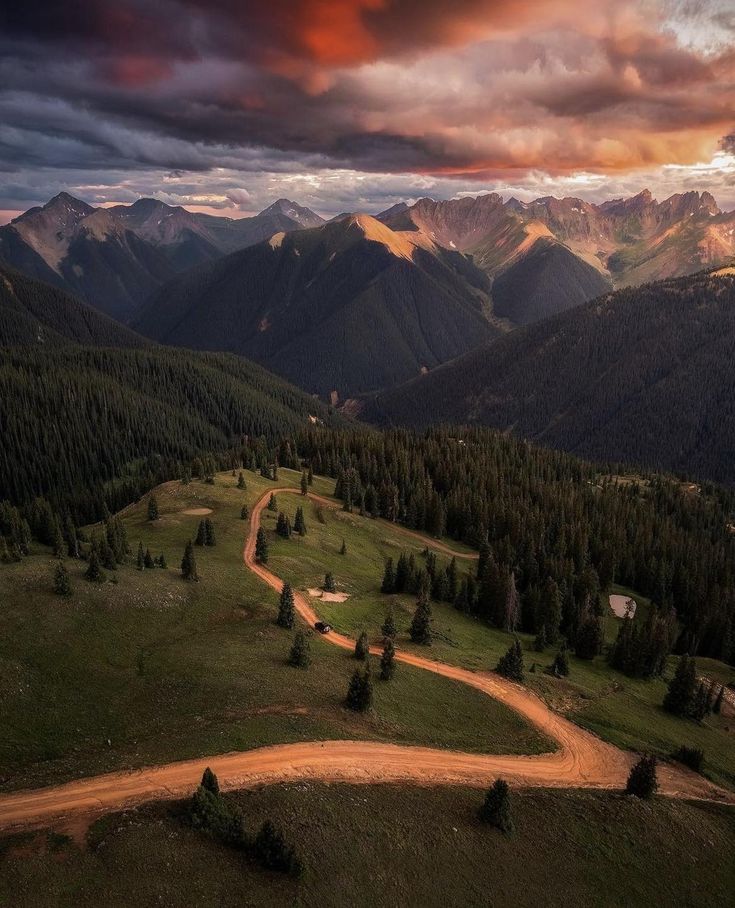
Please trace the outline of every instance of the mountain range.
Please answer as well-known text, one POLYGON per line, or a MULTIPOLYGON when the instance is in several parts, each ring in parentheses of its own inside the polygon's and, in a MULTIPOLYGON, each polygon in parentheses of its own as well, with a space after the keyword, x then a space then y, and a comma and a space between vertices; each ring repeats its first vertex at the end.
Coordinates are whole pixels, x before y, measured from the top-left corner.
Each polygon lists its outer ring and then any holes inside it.
POLYGON ((582 306, 493 340, 407 384, 349 404, 346 410, 376 424, 422 427, 437 423, 486 425, 595 460, 638 463, 729 483, 735 482, 735 268, 621 289, 582 306))
POLYGON ((132 318, 141 304, 161 285, 187 268, 259 242, 280 230, 317 226, 324 221, 318 215, 283 198, 254 217, 237 219, 195 213, 152 199, 141 199, 129 206, 120 205, 109 208, 95 208, 63 191, 42 207, 32 208, 0 229, 0 261, 30 276, 47 282, 76 295, 105 313, 125 322, 132 318))

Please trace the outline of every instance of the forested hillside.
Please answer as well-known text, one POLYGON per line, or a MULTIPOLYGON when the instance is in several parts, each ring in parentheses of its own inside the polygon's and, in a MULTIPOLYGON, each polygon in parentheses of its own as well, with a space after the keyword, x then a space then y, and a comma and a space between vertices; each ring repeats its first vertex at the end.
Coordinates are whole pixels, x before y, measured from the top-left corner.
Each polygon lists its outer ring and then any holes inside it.
POLYGON ((347 507, 438 535, 443 533, 481 548, 477 582, 469 577, 456 592, 455 606, 503 628, 519 627, 553 641, 560 630, 574 647, 594 636, 602 609, 598 594, 614 581, 650 597, 655 606, 642 632, 622 641, 621 667, 630 674, 645 676, 659 672, 662 657, 671 645, 728 660, 735 660, 735 535, 730 531, 735 495, 713 486, 696 494, 673 479, 652 475, 622 482, 596 467, 559 452, 546 451, 489 430, 434 429, 424 434, 401 430, 363 435, 354 432, 310 433, 299 439, 300 449, 318 473, 338 474, 337 492, 347 507))
POLYGON ((539 324, 517 330, 400 387, 365 402, 361 417, 379 424, 421 426, 444 422, 488 425, 593 459, 637 463, 728 483, 735 483, 735 275, 699 275, 621 290, 539 324))
POLYGON ((150 342, 108 317, 54 286, 28 277, 0 265, 0 346, 31 345, 48 347, 71 343, 115 347, 132 347, 149 346, 150 342))
POLYGON ((305 427, 312 418, 326 424, 342 422, 321 404, 257 366, 232 356, 149 348, 141 350, 94 349, 70 346, 57 348, 7 350, 0 361, 0 424, 3 428, 3 442, 0 446, 0 498, 22 506, 37 496, 47 497, 58 511, 69 511, 78 521, 88 521, 128 503, 159 481, 180 476, 180 464, 202 454, 219 455, 218 464, 228 465, 246 437, 263 460, 278 440, 305 427))

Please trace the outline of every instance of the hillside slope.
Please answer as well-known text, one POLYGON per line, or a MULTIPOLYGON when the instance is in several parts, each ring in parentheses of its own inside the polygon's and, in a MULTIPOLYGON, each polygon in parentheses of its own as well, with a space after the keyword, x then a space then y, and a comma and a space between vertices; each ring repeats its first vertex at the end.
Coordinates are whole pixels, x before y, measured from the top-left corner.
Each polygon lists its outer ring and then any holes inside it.
POLYGON ((360 404, 363 418, 381 424, 425 425, 437 422, 481 424, 514 431, 518 435, 595 459, 635 462, 732 483, 735 478, 735 276, 702 274, 616 292, 549 320, 511 333, 393 391, 388 391, 360 404))
POLYGON ((436 247, 417 236, 394 232, 369 216, 357 215, 334 221, 318 229, 276 234, 271 240, 225 258, 168 284, 149 303, 135 327, 142 333, 164 343, 201 349, 224 350, 250 357, 309 391, 338 398, 399 383, 466 351, 500 332, 486 319, 488 279, 462 255, 436 247))
POLYGON ((146 339, 54 286, 28 277, 0 265, 0 346, 57 346, 71 343, 109 347, 137 347, 150 345, 146 339))

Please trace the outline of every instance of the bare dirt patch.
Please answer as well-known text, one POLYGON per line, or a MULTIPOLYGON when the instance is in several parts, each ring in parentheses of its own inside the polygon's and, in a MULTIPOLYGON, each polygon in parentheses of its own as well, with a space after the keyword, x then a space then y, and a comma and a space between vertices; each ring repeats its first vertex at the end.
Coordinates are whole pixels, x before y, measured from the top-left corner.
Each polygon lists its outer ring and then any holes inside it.
POLYGON ((200 508, 191 508, 182 510, 180 513, 187 515, 194 516, 203 516, 213 513, 211 508, 202 507, 200 508))
POLYGON ((609 603, 612 610, 616 617, 621 618, 629 617, 633 618, 636 611, 637 605, 635 601, 629 597, 622 595, 614 594, 609 596, 609 603))
POLYGON ((335 602, 339 603, 344 602, 348 599, 350 594, 342 592, 327 592, 319 588, 309 588, 307 591, 310 596, 325 602, 335 602))

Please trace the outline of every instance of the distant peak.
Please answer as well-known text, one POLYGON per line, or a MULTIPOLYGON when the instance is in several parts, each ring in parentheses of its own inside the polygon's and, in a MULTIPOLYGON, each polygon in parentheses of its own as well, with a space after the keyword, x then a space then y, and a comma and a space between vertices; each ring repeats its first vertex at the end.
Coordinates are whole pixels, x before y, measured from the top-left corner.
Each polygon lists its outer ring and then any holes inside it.
POLYGON ((67 208, 75 211, 89 213, 95 209, 83 201, 71 195, 67 191, 62 191, 47 202, 43 208, 46 210, 61 208, 67 208))

